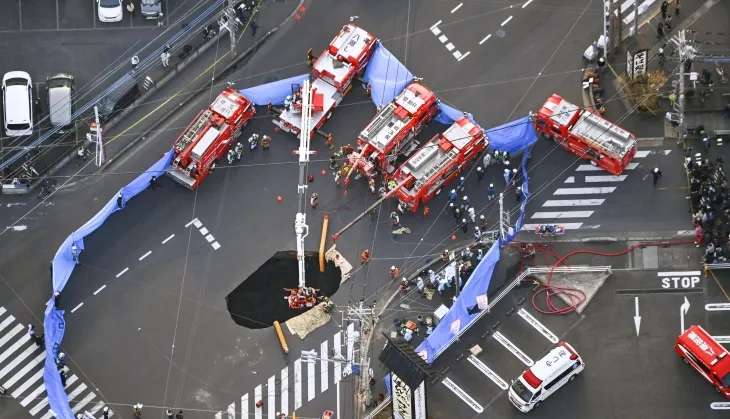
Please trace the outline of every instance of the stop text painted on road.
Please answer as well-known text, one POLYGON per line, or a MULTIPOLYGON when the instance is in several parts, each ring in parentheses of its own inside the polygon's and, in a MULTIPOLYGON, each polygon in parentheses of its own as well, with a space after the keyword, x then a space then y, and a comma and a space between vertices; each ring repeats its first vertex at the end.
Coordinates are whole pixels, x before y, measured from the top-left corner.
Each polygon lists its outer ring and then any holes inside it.
POLYGON ((658 272, 657 276, 661 278, 662 288, 666 289, 693 288, 698 287, 700 283, 700 279, 701 271, 679 271, 677 272, 658 272))

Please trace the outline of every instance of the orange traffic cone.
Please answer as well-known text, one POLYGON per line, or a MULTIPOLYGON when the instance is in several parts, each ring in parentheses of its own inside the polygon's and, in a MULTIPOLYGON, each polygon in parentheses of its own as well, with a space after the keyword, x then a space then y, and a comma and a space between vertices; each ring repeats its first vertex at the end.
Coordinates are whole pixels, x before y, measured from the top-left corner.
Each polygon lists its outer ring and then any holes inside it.
POLYGON ((323 169, 321 173, 322 175, 326 175, 327 174, 326 170, 323 169))
POLYGON ((277 196, 277 201, 281 202, 283 200, 282 196, 277 196))
POLYGON ((452 240, 456 240, 456 235, 453 235, 451 236, 452 240))

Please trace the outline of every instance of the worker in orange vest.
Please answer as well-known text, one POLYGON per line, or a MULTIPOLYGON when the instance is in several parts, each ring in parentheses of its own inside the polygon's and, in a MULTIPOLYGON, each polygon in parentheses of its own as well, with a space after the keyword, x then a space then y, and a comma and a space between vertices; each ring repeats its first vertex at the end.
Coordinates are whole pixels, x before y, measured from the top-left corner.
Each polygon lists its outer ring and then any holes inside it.
POLYGON ((370 258, 370 254, 368 249, 367 249, 363 251, 361 255, 361 264, 364 264, 368 262, 370 258))
POLYGON ((427 206, 425 206, 423 211, 423 215, 424 219, 428 219, 428 217, 430 213, 430 208, 427 206))
POLYGON ((319 196, 315 193, 313 193, 310 200, 311 205, 313 209, 317 209, 316 208, 319 202, 318 197, 319 196))
POLYGON ((391 266, 390 271, 390 273, 393 279, 394 279, 398 276, 399 272, 399 270, 397 267, 393 266, 391 266))

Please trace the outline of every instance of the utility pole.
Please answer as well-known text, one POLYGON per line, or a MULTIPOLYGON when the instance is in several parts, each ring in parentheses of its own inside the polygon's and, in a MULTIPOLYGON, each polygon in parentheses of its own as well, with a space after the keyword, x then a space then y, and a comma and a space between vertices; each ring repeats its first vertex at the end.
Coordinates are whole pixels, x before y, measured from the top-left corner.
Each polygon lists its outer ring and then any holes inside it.
POLYGON ((90 132, 87 136, 87 138, 95 143, 95 163, 97 167, 101 167, 105 160, 105 151, 102 138, 102 131, 100 123, 99 115, 97 105, 94 108, 95 117, 94 130, 93 136, 90 132))
POLYGON ((366 307, 361 300, 358 305, 349 307, 347 321, 356 322, 359 326, 359 331, 355 333, 355 336, 346 336, 347 342, 353 342, 354 345, 353 358, 360 360, 356 363, 352 358, 347 360, 354 365, 359 365, 360 371, 360 378, 357 385, 357 395, 361 397, 360 401, 364 409, 372 397, 370 390, 369 381, 371 379, 367 345, 362 345, 363 340, 369 343, 369 339, 363 338, 370 335, 373 329, 375 313, 372 307, 366 307))
POLYGON ((509 214, 506 214, 504 210, 503 199, 504 197, 502 192, 499 196, 499 201, 500 217, 499 226, 500 238, 504 241, 506 238, 506 233, 509 222, 509 214))
POLYGON ((635 0, 634 3, 634 15, 633 28, 634 38, 635 40, 638 36, 638 30, 639 10, 639 0, 635 0))
POLYGON ((612 21, 610 13, 611 11, 611 0, 604 0, 603 20, 603 24, 604 48, 604 54, 607 59, 609 54, 610 56, 612 49, 612 35, 613 31, 611 27, 611 23, 612 21))
POLYGON ((685 60, 689 58, 685 56, 686 41, 684 29, 683 30, 679 32, 679 46, 678 50, 679 58, 679 81, 678 85, 679 89, 678 95, 677 108, 678 121, 677 128, 678 131, 677 136, 677 143, 680 144, 684 135, 684 130, 683 126, 684 122, 685 87, 685 60))
POLYGON ((237 18, 234 7, 234 0, 228 0, 228 8, 226 9, 226 13, 228 17, 228 29, 230 37, 230 52, 232 57, 236 57, 236 51, 235 47, 236 43, 236 32, 237 26, 236 18, 237 18))

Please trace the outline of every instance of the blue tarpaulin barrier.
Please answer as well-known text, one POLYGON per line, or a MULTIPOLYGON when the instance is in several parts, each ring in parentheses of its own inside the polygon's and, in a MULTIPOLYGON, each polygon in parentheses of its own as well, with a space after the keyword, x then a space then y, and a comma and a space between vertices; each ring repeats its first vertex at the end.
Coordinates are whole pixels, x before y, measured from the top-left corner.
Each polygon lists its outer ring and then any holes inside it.
POLYGON ((238 91, 257 106, 265 106, 271 103, 274 105, 282 105, 288 95, 292 95, 292 85, 297 84, 301 84, 305 80, 310 77, 310 73, 301 75, 245 89, 238 91))
MULTIPOLYGON (((81 227, 68 236, 58 250, 52 262, 53 274, 53 293, 62 291, 67 283, 75 266, 71 249, 72 244, 76 244, 79 254, 84 250, 84 238, 100 228, 111 214, 125 207, 126 202, 145 190, 149 185, 152 177, 162 176, 170 165, 173 157, 173 153, 171 149, 145 172, 141 174, 126 186, 121 189, 97 214, 81 227), (117 203, 120 193, 122 197, 122 208, 117 203)), ((44 315, 44 326, 45 334, 44 338, 46 354, 43 377, 50 407, 59 419, 74 419, 74 415, 69 405, 69 401, 61 382, 59 373, 55 364, 55 358, 59 351, 65 330, 64 311, 55 309, 55 297, 52 297, 47 303, 44 315)))
POLYGON ((379 42, 367 67, 363 79, 371 85, 371 97, 376 106, 381 106, 390 102, 412 81, 414 77, 402 63, 396 58, 379 42))
POLYGON ((513 154, 523 150, 532 144, 537 141, 537 135, 529 116, 522 118, 494 128, 489 129, 485 132, 489 141, 489 145, 491 150, 507 151, 508 153, 513 154))
POLYGON ((391 375, 387 373, 383 379, 387 390, 387 394, 391 394, 391 375))
POLYGON ((474 123, 473 115, 463 112, 457 109, 442 102, 439 103, 440 112, 436 115, 435 120, 440 123, 448 125, 452 124, 457 120, 464 116, 468 118, 474 123))

